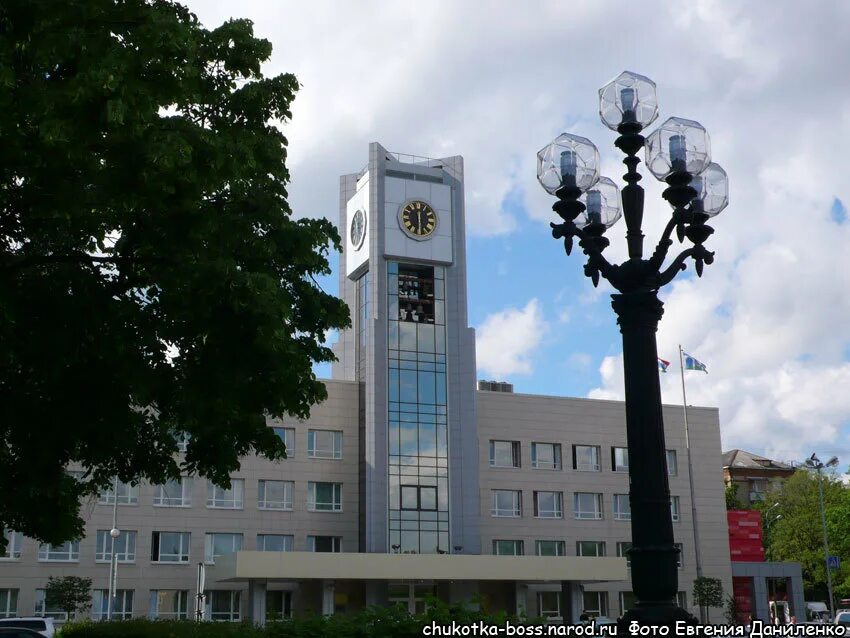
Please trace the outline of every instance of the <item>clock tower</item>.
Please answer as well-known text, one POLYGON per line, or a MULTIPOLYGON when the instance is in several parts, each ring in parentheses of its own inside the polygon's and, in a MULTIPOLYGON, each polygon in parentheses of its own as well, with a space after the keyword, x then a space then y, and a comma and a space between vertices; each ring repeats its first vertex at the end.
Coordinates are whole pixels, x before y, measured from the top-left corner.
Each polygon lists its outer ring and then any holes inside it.
POLYGON ((350 307, 353 327, 342 332, 334 350, 339 360, 333 365, 333 378, 360 382, 359 552, 480 553, 478 473, 474 332, 467 323, 463 163, 461 156, 433 159, 391 153, 375 142, 369 146, 369 162, 361 171, 340 177, 340 233, 344 237, 340 271, 340 294, 350 307))

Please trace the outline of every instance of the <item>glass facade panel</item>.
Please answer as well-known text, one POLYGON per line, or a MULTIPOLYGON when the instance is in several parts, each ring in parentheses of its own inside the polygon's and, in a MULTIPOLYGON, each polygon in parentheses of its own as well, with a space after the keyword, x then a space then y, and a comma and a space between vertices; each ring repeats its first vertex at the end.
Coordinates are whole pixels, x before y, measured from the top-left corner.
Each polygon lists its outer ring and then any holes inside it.
POLYGON ((443 268, 388 261, 388 308, 398 309, 388 315, 388 421, 389 451, 389 550, 404 553, 432 553, 449 551, 448 446, 446 355, 443 268))

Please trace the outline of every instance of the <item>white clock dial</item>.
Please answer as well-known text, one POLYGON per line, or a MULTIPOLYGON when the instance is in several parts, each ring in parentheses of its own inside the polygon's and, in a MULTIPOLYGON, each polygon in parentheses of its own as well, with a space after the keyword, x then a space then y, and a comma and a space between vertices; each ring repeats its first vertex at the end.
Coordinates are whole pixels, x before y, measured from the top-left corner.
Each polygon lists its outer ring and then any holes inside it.
POLYGON ((350 236, 351 242, 355 250, 358 250, 362 245, 365 238, 366 226, 366 217, 365 213, 362 209, 358 209, 353 215, 350 226, 350 236))

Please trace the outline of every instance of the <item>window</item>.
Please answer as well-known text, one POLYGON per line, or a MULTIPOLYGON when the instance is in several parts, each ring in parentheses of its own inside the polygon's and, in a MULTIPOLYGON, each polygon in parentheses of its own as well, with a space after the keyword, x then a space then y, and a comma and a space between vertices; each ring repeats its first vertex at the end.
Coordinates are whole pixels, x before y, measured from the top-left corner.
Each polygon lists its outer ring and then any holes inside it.
POLYGON ((235 509, 242 509, 243 505, 244 485, 244 480, 240 479, 231 479, 231 484, 230 488, 226 488, 218 486, 208 480, 207 499, 207 507, 212 508, 235 509))
POLYGON ((292 617, 292 591, 273 591, 267 590, 266 595, 266 621, 273 621, 292 617))
POLYGON ((611 447, 612 461, 612 470, 616 472, 628 472, 629 467, 628 454, 628 448, 624 447, 611 447))
POLYGON ((342 511, 342 483, 317 482, 308 482, 308 511, 325 511, 338 512, 342 511))
MULTIPOLYGON (((118 505, 138 505, 138 485, 134 485, 120 481, 118 482, 117 497, 118 505)), ((110 505, 115 503, 115 494, 114 483, 110 483, 109 487, 101 491, 98 504, 103 505, 110 505)))
POLYGON ((599 616, 608 616, 608 605, 607 592, 601 592, 585 591, 583 594, 583 609, 591 618, 595 618, 599 616))
POLYGON ((508 441, 490 440, 490 466, 504 468, 516 468, 520 467, 520 446, 519 442, 513 441, 508 441))
POLYGON ((322 552, 337 553, 341 552, 341 544, 342 538, 338 536, 307 536, 307 551, 316 552, 322 552))
POLYGON ((636 602, 636 598, 634 593, 629 591, 630 592, 620 592, 619 596, 620 600, 621 614, 626 612, 634 607, 636 602))
POLYGON ((677 600, 677 604, 683 609, 687 609, 687 593, 684 591, 679 591, 676 598, 677 600))
POLYGON ((243 534, 239 533, 207 533, 205 536, 205 562, 208 564, 214 564, 217 557, 236 552, 242 549, 243 534))
POLYGON ((565 542, 561 540, 537 540, 535 543, 535 553, 539 556, 566 556, 565 542))
POLYGON ((524 544, 522 540, 492 540, 492 546, 493 548, 492 553, 495 555, 509 555, 518 556, 524 554, 524 544))
POLYGON ((626 558, 627 568, 631 565, 629 552, 631 548, 632 544, 631 542, 617 542, 617 557, 626 558))
POLYGON ((597 446, 573 445, 573 469, 581 471, 600 471, 600 448, 597 446))
MULTIPOLYGON (((135 562, 136 556, 136 539, 137 535, 136 531, 120 530, 119 536, 114 540, 115 552, 119 563, 130 563, 135 562)), ((112 538, 109 530, 97 530, 96 541, 96 562, 109 562, 111 559, 112 547, 112 538)))
POLYGON ((174 563, 189 562, 190 541, 191 535, 189 532, 171 532, 153 531, 152 536, 151 562, 174 563))
POLYGON ((3 528, 3 537, 7 543, 4 552, 0 556, 0 560, 13 560, 21 558, 22 535, 7 528, 3 528))
POLYGON ((491 516, 496 517, 521 517, 521 492, 512 490, 492 490, 491 516))
POLYGON ((600 557, 605 556, 605 543, 601 541, 577 541, 576 546, 576 556, 595 557, 600 557))
POLYGON ((683 560, 684 552, 682 543, 674 543, 674 546, 679 550, 677 556, 677 567, 682 569, 683 564, 683 560))
POLYGON ((163 507, 191 507, 191 499, 192 479, 187 477, 183 477, 179 480, 171 480, 162 485, 154 485, 153 505, 163 507))
POLYGON ((9 618, 17 616, 17 609, 18 589, 0 589, 0 618, 9 618))
POLYGON ((150 595, 150 602, 149 606, 151 618, 176 619, 187 619, 188 615, 188 590, 151 590, 150 595))
POLYGON ((38 561, 61 561, 70 562, 79 560, 79 541, 67 541, 60 545, 44 544, 40 545, 38 555, 38 561))
POLYGON ((602 494, 596 493, 574 493, 574 515, 576 519, 598 520, 602 519, 602 494))
POLYGON ((534 491, 534 506, 535 510, 534 515, 538 518, 554 518, 558 519, 563 518, 563 496, 561 492, 547 491, 534 491))
POLYGON ((274 552, 293 551, 294 537, 290 535, 257 534, 257 551, 272 551, 274 552))
POLYGON ((307 454, 310 458, 333 459, 342 459, 342 431, 318 430, 308 430, 308 441, 307 454))
POLYGON ((668 476, 675 476, 678 474, 677 453, 675 450, 666 450, 666 457, 668 476))
POLYGON ((536 469, 560 470, 562 468, 561 451, 561 444, 553 443, 545 443, 533 442, 531 445, 532 467, 536 469))
POLYGON ((262 509, 293 510, 293 482, 273 480, 260 480, 258 484, 258 507, 262 509))
MULTIPOLYGON (((125 589, 116 589, 116 595, 112 611, 112 619, 128 619, 132 617, 133 613, 133 597, 134 591, 125 589)), ((103 620, 107 618, 109 599, 109 591, 106 589, 97 589, 92 591, 92 600, 91 615, 93 620, 103 620)))
POLYGON ((625 494, 614 494, 612 499, 613 505, 613 512, 615 520, 627 521, 631 520, 629 495, 625 494))
POLYGON ((273 427, 274 433, 285 443, 287 458, 293 458, 296 450, 295 445, 295 428, 273 427))
POLYGON ((554 620, 561 620, 560 603, 560 591, 542 591, 537 593, 538 609, 538 615, 541 617, 554 620))
POLYGON ((187 452, 189 443, 191 439, 191 435, 186 432, 179 432, 174 436, 178 452, 183 453, 187 452))
POLYGON ((680 501, 679 496, 671 496, 671 517, 673 522, 680 522, 680 501))
POLYGON ((45 589, 35 589, 34 616, 40 616, 57 620, 64 621, 68 621, 68 614, 62 610, 55 604, 46 604, 46 594, 45 589))
POLYGON ((437 511, 437 486, 418 486, 400 485, 401 503, 401 510, 437 511))

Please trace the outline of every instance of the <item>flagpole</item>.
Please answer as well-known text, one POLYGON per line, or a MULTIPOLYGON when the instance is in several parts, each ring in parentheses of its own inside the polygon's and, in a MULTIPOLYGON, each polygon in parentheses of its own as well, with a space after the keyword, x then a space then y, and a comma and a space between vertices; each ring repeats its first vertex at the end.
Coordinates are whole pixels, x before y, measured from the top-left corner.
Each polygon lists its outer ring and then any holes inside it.
MULTIPOLYGON (((697 578, 703 578, 697 519, 697 511, 695 501, 693 474, 691 451, 689 441, 689 428, 686 393, 684 374, 684 359, 682 346, 679 343, 680 367, 681 381, 682 385, 685 441, 688 470, 688 475, 691 503, 696 566, 697 574, 697 578)), ((704 624, 707 620, 704 616, 704 606, 700 604, 700 619, 704 624)))

